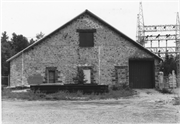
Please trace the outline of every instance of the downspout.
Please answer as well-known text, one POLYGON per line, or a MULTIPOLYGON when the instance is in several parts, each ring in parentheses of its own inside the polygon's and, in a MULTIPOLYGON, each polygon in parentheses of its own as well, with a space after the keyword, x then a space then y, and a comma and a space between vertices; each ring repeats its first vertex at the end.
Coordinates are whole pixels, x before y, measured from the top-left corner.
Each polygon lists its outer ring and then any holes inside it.
POLYGON ((23 74, 24 70, 24 55, 22 51, 22 69, 21 80, 22 86, 23 84, 23 76, 24 72, 23 74))
POLYGON ((98 51, 99 49, 99 58, 98 56, 99 60, 99 85, 101 80, 100 76, 101 72, 100 71, 101 67, 100 66, 100 61, 101 57, 100 59, 101 53, 100 54, 101 47, 100 45, 98 51))

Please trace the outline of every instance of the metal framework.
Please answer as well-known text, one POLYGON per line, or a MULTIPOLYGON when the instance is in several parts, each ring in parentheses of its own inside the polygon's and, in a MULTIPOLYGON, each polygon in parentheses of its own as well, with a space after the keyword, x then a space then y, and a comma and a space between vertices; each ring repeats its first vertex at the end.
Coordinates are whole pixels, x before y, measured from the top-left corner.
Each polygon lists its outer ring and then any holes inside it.
POLYGON ((179 13, 177 13, 176 22, 176 44, 177 48, 176 46, 176 51, 178 51, 177 64, 177 74, 178 82, 180 82, 180 26, 179 13))
POLYGON ((145 34, 144 29, 145 25, 144 27, 144 21, 143 12, 142 3, 140 2, 139 10, 139 14, 137 14, 137 33, 136 31, 137 42, 139 42, 139 43, 144 45, 144 38, 145 34))
POLYGON ((178 51, 180 55, 180 26, 179 13, 177 11, 176 24, 176 47, 177 45, 176 51, 178 51))
POLYGON ((157 32, 162 31, 160 32, 165 31, 175 31, 176 29, 176 25, 170 24, 172 25, 148 25, 144 26, 145 32, 157 32))
POLYGON ((174 54, 176 55, 180 53, 180 25, 179 14, 177 11, 176 24, 160 25, 144 25, 144 21, 143 12, 142 2, 140 2, 139 10, 139 14, 137 16, 137 30, 136 35, 137 33, 137 42, 151 51, 160 56, 163 57, 167 52, 174 55, 174 54), (174 46, 170 46, 167 44, 172 44, 170 43, 174 43, 174 46), (146 47, 146 43, 147 45, 149 42, 150 46, 146 47), (162 43, 166 45, 162 47, 161 45, 162 43), (153 44, 157 44, 158 45, 154 47, 153 44))

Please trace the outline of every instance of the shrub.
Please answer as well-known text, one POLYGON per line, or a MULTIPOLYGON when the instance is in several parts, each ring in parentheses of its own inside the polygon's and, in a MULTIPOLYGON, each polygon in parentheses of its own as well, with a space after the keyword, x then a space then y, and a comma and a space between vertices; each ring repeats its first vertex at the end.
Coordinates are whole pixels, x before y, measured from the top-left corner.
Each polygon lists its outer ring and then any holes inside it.
POLYGON ((124 89, 120 90, 109 90, 109 92, 108 93, 98 94, 94 93, 88 94, 84 94, 81 92, 80 91, 76 92, 70 93, 66 91, 60 91, 56 93, 46 94, 39 91, 34 92, 30 90, 26 92, 12 92, 12 90, 6 89, 7 90, 3 90, 2 95, 3 98, 13 98, 17 99, 32 100, 77 100, 81 99, 85 100, 100 99, 113 99, 111 98, 117 99, 122 97, 126 97, 134 95, 136 93, 132 90, 128 90, 124 89))
POLYGON ((164 88, 161 90, 159 89, 160 92, 164 94, 171 94, 173 93, 169 90, 170 89, 164 88))
POLYGON ((103 94, 98 94, 93 93, 86 95, 86 99, 89 100, 99 99, 99 97, 103 94))
POLYGON ((37 100, 44 99, 45 95, 46 94, 39 92, 41 91, 34 92, 30 90, 26 92, 12 92, 12 90, 10 89, 4 89, 2 92, 2 98, 11 98, 18 99, 33 100, 37 100))
POLYGON ((45 98, 47 100, 67 100, 69 97, 69 93, 64 91, 58 91, 60 92, 49 94, 47 94, 45 98))
POLYGON ((29 89, 31 87, 25 86, 21 85, 23 86, 17 86, 13 88, 10 89, 12 90, 18 90, 29 89))
POLYGON ((83 70, 82 69, 78 69, 78 72, 76 77, 74 78, 73 79, 76 84, 84 84, 88 81, 86 79, 85 81, 85 76, 83 70))
POLYGON ((83 93, 79 91, 76 93, 75 92, 75 96, 78 97, 82 97, 83 95, 83 93))
POLYGON ((117 99, 121 97, 126 97, 134 95, 134 94, 133 90, 127 90, 124 89, 120 90, 116 90, 118 91, 110 90, 108 94, 107 92, 105 95, 105 97, 109 98, 113 98, 117 99))
POLYGON ((179 97, 175 97, 174 100, 174 104, 172 105, 180 105, 180 97, 178 96, 179 97))
POLYGON ((123 97, 128 97, 133 95, 136 93, 132 90, 124 90, 126 89, 118 90, 111 90, 113 89, 109 90, 109 92, 107 93, 99 94, 95 94, 93 93, 87 96, 88 101, 89 100, 96 99, 117 99, 123 97))
POLYGON ((111 90, 115 90, 113 91, 120 90, 124 90, 122 89, 126 90, 130 90, 129 86, 125 83, 121 84, 116 84, 111 86, 110 89, 111 90))

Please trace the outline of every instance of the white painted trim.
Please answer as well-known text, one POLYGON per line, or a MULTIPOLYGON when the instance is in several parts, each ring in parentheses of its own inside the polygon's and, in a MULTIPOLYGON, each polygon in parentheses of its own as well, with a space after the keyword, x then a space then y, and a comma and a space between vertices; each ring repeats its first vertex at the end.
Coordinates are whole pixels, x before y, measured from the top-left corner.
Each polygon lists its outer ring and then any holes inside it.
POLYGON ((99 58, 98 56, 99 62, 99 85, 101 81, 100 75, 101 75, 100 69, 101 71, 101 66, 100 68, 101 62, 100 64, 101 60, 100 62, 101 57, 100 59, 101 54, 100 50, 101 52, 101 46, 98 47, 99 53, 98 51, 99 55, 99 58))
POLYGON ((23 81, 24 69, 24 55, 22 51, 22 68, 21 81, 21 82, 23 86, 23 81))

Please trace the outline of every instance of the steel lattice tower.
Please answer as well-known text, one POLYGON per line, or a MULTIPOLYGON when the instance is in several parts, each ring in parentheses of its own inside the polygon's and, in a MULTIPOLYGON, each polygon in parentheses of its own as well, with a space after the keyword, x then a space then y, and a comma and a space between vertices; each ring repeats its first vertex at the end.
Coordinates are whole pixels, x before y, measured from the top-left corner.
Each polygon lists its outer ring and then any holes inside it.
POLYGON ((143 12, 142 3, 140 2, 139 10, 139 14, 137 14, 137 33, 136 31, 137 42, 144 46, 145 42, 144 44, 144 38, 145 34, 144 29, 144 21, 143 12))
POLYGON ((176 51, 178 51, 177 60, 177 76, 179 83, 180 81, 180 25, 179 14, 177 11, 176 24, 176 47, 177 45, 176 51))
POLYGON ((141 45, 145 47, 152 52, 158 55, 159 56, 164 57, 167 52, 170 54, 175 55, 179 54, 180 52, 180 26, 179 13, 177 13, 176 22, 176 24, 156 25, 146 25, 144 24, 143 9, 141 1, 140 4, 139 9, 139 13, 137 16, 137 35, 137 39, 136 41, 141 44, 141 45), (172 42, 170 43, 174 42, 175 44, 175 46, 168 46, 168 43, 172 42), (160 44, 161 43, 167 44, 166 45, 162 47, 160 44), (153 43, 158 43, 156 47, 153 46, 153 43), (147 47, 146 44, 148 43, 151 45, 147 47))
POLYGON ((179 13, 177 11, 176 24, 176 44, 177 48, 176 51, 178 51, 180 55, 180 26, 179 13))

